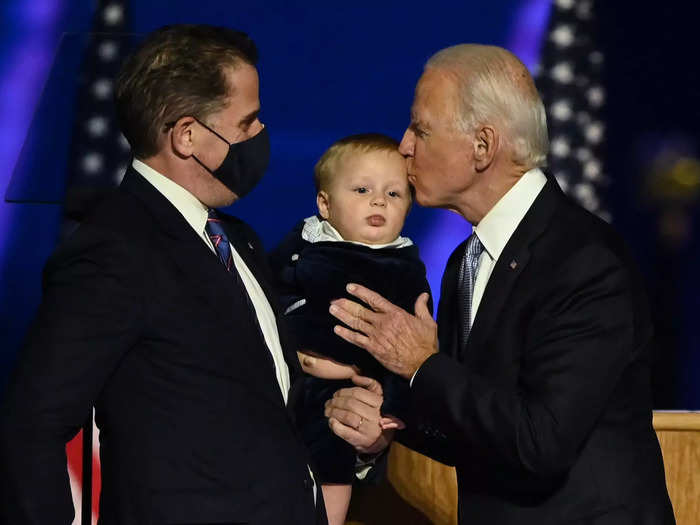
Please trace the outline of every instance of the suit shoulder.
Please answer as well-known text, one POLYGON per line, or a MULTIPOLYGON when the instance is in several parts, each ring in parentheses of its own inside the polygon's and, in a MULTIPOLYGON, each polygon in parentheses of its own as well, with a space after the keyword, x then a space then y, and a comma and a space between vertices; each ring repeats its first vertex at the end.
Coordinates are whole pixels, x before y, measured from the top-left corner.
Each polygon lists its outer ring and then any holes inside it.
POLYGON ((555 211, 552 217, 547 233, 557 245, 556 251, 561 259, 586 251, 608 252, 614 257, 628 262, 629 258, 626 243, 614 227, 576 203, 570 197, 565 197, 555 211))
POLYGON ((131 195, 121 190, 116 189, 93 206, 71 235, 62 240, 48 261, 45 269, 49 271, 78 260, 93 260, 105 265, 109 265, 118 260, 123 264, 130 260, 136 261, 139 251, 136 246, 147 245, 150 219, 142 203, 131 195))
POLYGON ((94 206, 84 219, 83 226, 99 229, 112 232, 116 235, 122 234, 128 236, 132 233, 143 231, 152 220, 151 216, 142 201, 130 193, 121 189, 116 189, 94 206))

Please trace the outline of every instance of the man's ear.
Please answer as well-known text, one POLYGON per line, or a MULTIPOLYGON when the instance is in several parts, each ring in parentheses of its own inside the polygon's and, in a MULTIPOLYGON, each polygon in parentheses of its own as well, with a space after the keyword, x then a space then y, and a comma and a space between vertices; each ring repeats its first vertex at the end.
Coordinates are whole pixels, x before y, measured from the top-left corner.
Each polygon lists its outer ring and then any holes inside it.
POLYGON ((494 159, 499 146, 499 137, 498 133, 492 125, 485 125, 476 130, 474 137, 474 155, 475 169, 478 171, 484 171, 490 166, 494 159))
POLYGON ((329 195, 324 191, 322 190, 317 193, 317 204, 319 212, 322 218, 327 220, 329 217, 329 209, 330 205, 329 200, 329 195))
POLYGON ((183 158, 189 157, 194 153, 195 133, 194 123, 197 121, 192 117, 182 117, 176 121, 172 128, 171 137, 171 144, 174 151, 177 155, 183 158))

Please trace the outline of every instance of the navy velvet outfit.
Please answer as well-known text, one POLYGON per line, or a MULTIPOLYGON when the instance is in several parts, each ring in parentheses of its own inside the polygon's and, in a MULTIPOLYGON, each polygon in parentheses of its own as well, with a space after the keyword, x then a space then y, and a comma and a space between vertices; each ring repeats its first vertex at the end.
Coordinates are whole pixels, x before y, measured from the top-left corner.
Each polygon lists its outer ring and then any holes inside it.
MULTIPOLYGON (((373 248, 349 242, 321 241, 311 243, 303 239, 301 234, 304 224, 302 220, 269 256, 275 274, 283 311, 305 299, 305 303, 292 309, 286 314, 287 325, 297 344, 297 349, 311 351, 342 363, 356 365, 363 375, 378 379, 384 390, 382 413, 404 418, 408 398, 408 382, 383 368, 368 352, 343 340, 333 332, 333 326, 340 322, 328 312, 331 300, 343 297, 360 301, 346 292, 346 284, 350 282, 361 284, 377 292, 401 308, 413 313, 416 298, 423 292, 430 292, 424 265, 420 259, 417 246, 373 248)), ((331 432, 324 414, 324 403, 340 388, 354 385, 350 380, 328 380, 305 375, 302 396, 293 408, 305 442, 309 448, 322 483, 353 483, 356 452, 353 447, 331 432)))

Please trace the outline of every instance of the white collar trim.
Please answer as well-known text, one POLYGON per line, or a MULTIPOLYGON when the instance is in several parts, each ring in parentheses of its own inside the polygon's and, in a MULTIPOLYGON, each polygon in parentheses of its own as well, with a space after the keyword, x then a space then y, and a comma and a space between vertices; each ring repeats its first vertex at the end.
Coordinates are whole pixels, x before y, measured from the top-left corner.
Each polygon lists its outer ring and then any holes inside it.
POLYGON ((320 220, 315 215, 305 219, 301 235, 303 239, 310 243, 323 242, 349 242, 375 249, 385 248, 389 247, 396 248, 405 248, 414 244, 409 238, 400 236, 390 243, 382 244, 369 244, 353 241, 345 241, 337 230, 326 220, 320 220))

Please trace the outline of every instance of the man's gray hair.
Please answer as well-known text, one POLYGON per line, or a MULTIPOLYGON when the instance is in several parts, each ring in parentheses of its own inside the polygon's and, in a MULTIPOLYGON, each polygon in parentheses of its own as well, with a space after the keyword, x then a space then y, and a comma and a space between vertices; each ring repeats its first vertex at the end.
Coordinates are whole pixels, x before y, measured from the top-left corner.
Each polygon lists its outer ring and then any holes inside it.
POLYGON ((457 128, 471 134, 479 125, 488 124, 505 127, 505 139, 512 147, 514 162, 529 168, 545 166, 549 146, 545 110, 532 78, 524 64, 513 54, 500 47, 471 44, 462 44, 443 49, 435 54, 427 61, 425 68, 439 69, 453 75, 456 81, 459 112, 455 115, 457 128))

